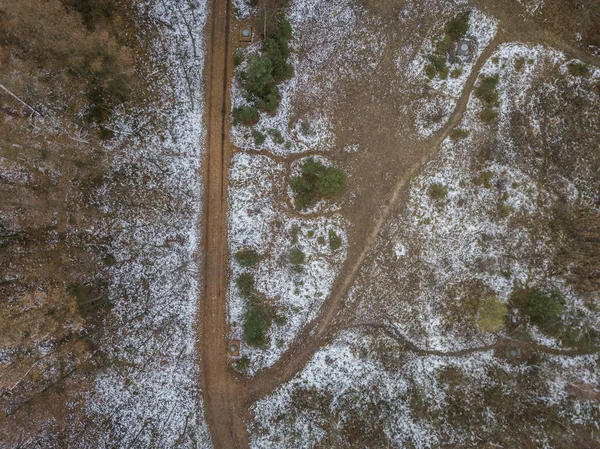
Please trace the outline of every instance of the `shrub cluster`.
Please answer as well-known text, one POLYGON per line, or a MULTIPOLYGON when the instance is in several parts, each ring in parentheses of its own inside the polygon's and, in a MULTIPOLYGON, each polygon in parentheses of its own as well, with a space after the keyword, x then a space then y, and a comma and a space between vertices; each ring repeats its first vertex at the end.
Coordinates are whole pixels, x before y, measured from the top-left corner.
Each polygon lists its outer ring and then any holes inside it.
POLYGON ((433 199, 436 200, 440 200, 446 198, 448 191, 448 187, 442 184, 436 183, 434 183, 429 187, 428 192, 429 196, 433 199))
POLYGON ((234 67, 238 67, 243 61, 244 57, 243 50, 240 48, 238 48, 234 53, 233 57, 233 61, 234 67))
POLYGON ((337 234, 334 230, 329 230, 329 235, 328 233, 329 239, 329 244, 331 249, 335 251, 336 250, 342 247, 342 240, 337 234))
POLYGON ((241 124, 247 126, 251 126, 257 123, 259 119, 259 114, 257 109, 253 106, 247 105, 234 108, 232 115, 233 115, 233 125, 241 124))
POLYGON ((531 322, 543 329, 548 329, 557 322, 563 311, 563 303, 560 297, 554 293, 548 293, 536 288, 525 288, 515 291, 511 297, 511 301, 516 305, 521 312, 529 318, 531 322))
POLYGON ((266 135, 262 133, 256 129, 252 129, 251 133, 254 140, 255 145, 259 146, 263 144, 264 143, 266 139, 266 135))
POLYGON ((258 296, 253 295, 249 298, 243 318, 243 326, 244 340, 249 346, 264 347, 267 342, 267 335, 272 323, 271 309, 263 305, 258 296))
POLYGON ((243 317, 243 327, 244 341, 250 346, 256 346, 261 347, 266 345, 266 338, 271 325, 272 315, 270 308, 264 305, 260 298, 256 293, 254 287, 254 276, 250 273, 242 273, 236 279, 236 284, 241 294, 246 300, 246 308, 243 317))
POLYGON ((292 244, 297 244, 298 242, 298 237, 301 232, 301 229, 299 225, 295 224, 291 227, 290 234, 292 244))
POLYGON ((253 295, 254 289, 254 276, 250 273, 241 273, 236 279, 236 285, 239 290, 241 295, 245 297, 249 297, 253 295))
POLYGON ((247 268, 252 268, 257 264, 260 259, 260 255, 256 251, 252 249, 244 249, 237 252, 234 257, 237 263, 241 266, 247 268))
MULTIPOLYGON (((246 298, 246 308, 243 315, 243 330, 244 340, 249 346, 262 347, 266 345, 267 341, 267 335, 272 322, 273 310, 267 305, 265 305, 261 298, 256 292, 254 275, 250 272, 245 272, 237 276, 235 283, 242 297, 246 298)), ((255 250, 249 249, 244 249, 237 252, 234 257, 237 263, 241 266, 247 268, 254 268, 260 259, 260 255, 255 250)), ((245 371, 250 361, 242 363, 245 366, 235 366, 240 371, 245 371)))
POLYGON ((293 68, 287 61, 290 52, 289 41, 292 35, 291 24, 281 17, 277 20, 275 30, 269 35, 264 37, 262 51, 251 56, 248 61, 246 69, 239 74, 240 80, 247 99, 252 105, 234 108, 233 112, 234 124, 240 123, 247 126, 255 124, 258 120, 258 110, 271 114, 275 114, 280 102, 280 95, 278 84, 293 76, 293 68))
POLYGON ((457 16, 449 21, 446 26, 446 35, 450 37, 453 41, 457 41, 465 36, 469 29, 469 21, 470 15, 468 11, 457 16))
POLYGON ((235 362, 234 367, 237 371, 244 373, 245 372, 249 369, 250 365, 250 359, 246 356, 244 356, 235 362))
POLYGON ((571 75, 579 77, 583 77, 587 76, 590 72, 589 68, 585 63, 579 62, 570 62, 567 66, 568 70, 571 75))
POLYGON ((506 304, 499 301, 496 297, 492 296, 484 300, 479 308, 478 327, 483 331, 491 333, 494 333, 499 331, 505 327, 505 318, 508 310, 506 304))
POLYGON ((506 202, 510 196, 507 191, 505 192, 498 202, 498 213, 499 213, 501 217, 505 218, 509 216, 514 212, 514 208, 512 205, 506 204, 506 202))
MULTIPOLYGON (((449 74, 449 68, 447 64, 447 54, 452 44, 465 36, 469 28, 469 22, 470 14, 466 12, 452 19, 446 24, 444 36, 437 42, 435 52, 429 59, 430 63, 425 68, 425 72, 428 77, 432 79, 439 75, 440 79, 447 79, 449 74)), ((454 71, 452 77, 458 77, 462 72, 454 71)))
POLYGON ((298 207, 304 208, 314 204, 321 199, 327 197, 333 197, 341 192, 345 184, 346 178, 346 174, 341 170, 335 167, 328 167, 313 158, 309 158, 302 164, 302 171, 300 176, 293 177, 290 182, 292 189, 295 194, 295 202, 298 207))
POLYGON ((470 134, 468 130, 458 128, 454 128, 450 133, 449 136, 452 141, 455 142, 459 140, 467 138, 470 134))
POLYGON ((290 262, 294 265, 295 269, 299 271, 301 270, 301 265, 304 264, 305 258, 305 254, 298 248, 294 248, 290 251, 289 258, 290 262))
POLYGON ((515 61, 515 65, 514 66, 515 70, 519 72, 523 70, 526 61, 524 57, 520 57, 515 61))
POLYGON ((492 187, 492 183, 491 182, 493 178, 494 174, 494 172, 490 171, 485 171, 481 173, 478 176, 473 179, 473 184, 476 186, 483 186, 488 189, 492 187))
POLYGON ((268 133, 272 138, 274 143, 280 145, 284 143, 284 139, 280 131, 276 129, 271 129, 267 131, 269 132, 268 133))
POLYGON ((447 64, 447 59, 445 55, 441 54, 436 54, 430 57, 430 62, 425 68, 426 75, 431 79, 432 79, 439 75, 441 79, 447 79, 449 72, 449 68, 447 64))
POLYGON ((498 113, 495 108, 499 106, 497 87, 499 80, 499 76, 497 75, 486 76, 482 77, 481 81, 474 91, 475 95, 483 104, 484 108, 480 115, 481 120, 486 123, 490 123, 495 122, 498 116, 498 113))

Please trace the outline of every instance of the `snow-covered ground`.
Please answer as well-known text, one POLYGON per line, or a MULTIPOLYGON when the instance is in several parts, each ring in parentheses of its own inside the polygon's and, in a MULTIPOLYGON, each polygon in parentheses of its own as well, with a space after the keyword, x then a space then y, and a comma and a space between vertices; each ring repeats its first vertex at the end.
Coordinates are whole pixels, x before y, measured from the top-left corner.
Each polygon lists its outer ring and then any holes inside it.
MULTIPOLYGON (((321 349, 294 379, 278 388, 272 395, 257 402, 252 408, 254 418, 249 428, 252 433, 251 448, 264 449, 275 447, 301 449, 326 444, 355 447, 363 440, 366 447, 399 447, 434 448, 452 442, 455 447, 472 447, 505 424, 505 416, 496 414, 495 404, 490 400, 497 391, 502 395, 511 395, 512 386, 533 377, 541 383, 524 397, 549 407, 556 407, 561 418, 573 424, 593 421, 597 413, 591 401, 574 402, 565 389, 572 385, 598 385, 597 355, 568 358, 554 356, 542 361, 536 372, 525 364, 512 364, 494 356, 492 351, 476 353, 464 357, 423 356, 399 352, 393 343, 381 337, 371 337, 355 332, 346 332, 330 345, 321 349), (451 414, 458 407, 468 423, 451 421, 456 415, 451 414), (476 432, 469 428, 469 421, 478 421, 476 432), (388 344, 388 350, 382 351, 380 346, 388 344), (468 417, 471 409, 477 416, 468 417), (453 382, 458 382, 458 389, 453 388, 453 382), (380 357, 387 352, 388 356, 385 360, 380 357)), ((527 427, 528 431, 543 438, 544 430, 542 426, 527 427)), ((503 412, 518 412, 514 409, 503 412)))
MULTIPOLYGON (((369 24, 358 21, 357 5, 348 0, 328 4, 314 0, 295 0, 286 11, 286 17, 291 23, 293 35, 290 45, 294 51, 290 56, 289 63, 293 65, 295 74, 291 79, 279 85, 282 102, 274 115, 262 113, 255 129, 268 136, 263 145, 256 145, 248 128, 241 125, 232 127, 232 142, 240 149, 267 149, 273 153, 282 155, 312 151, 326 151, 336 145, 329 120, 327 100, 336 81, 343 78, 351 78, 365 65, 376 64, 384 46, 384 38, 376 33, 367 32, 367 25, 374 26, 376 19, 369 24), (321 108, 313 110, 307 115, 299 116, 295 108, 299 96, 306 102, 318 103, 321 108), (281 133, 282 143, 278 143, 268 135, 269 130, 277 130, 281 133), (302 130, 303 121, 310 124, 309 130, 302 130)), ((231 95, 233 108, 247 103, 242 94, 237 76, 233 83, 231 95)), ((255 43, 246 50, 247 56, 259 50, 260 43, 255 43)), ((244 63, 238 67, 238 71, 245 68, 244 63)))
MULTIPOLYGON (((459 140, 445 139, 440 153, 411 184, 410 202, 382 234, 375 251, 380 253, 365 270, 366 285, 353 288, 352 297, 362 299, 357 315, 357 329, 343 333, 334 343, 321 349, 296 377, 253 406, 254 418, 250 425, 253 448, 309 448, 318 445, 361 445, 352 429, 357 429, 370 447, 401 447, 434 448, 446 443, 459 447, 479 446, 502 428, 510 434, 511 417, 533 404, 545 412, 538 419, 560 420, 562 426, 589 425, 597 431, 598 407, 584 395, 597 395, 599 355, 569 356, 541 355, 533 362, 509 359, 505 350, 478 351, 458 357, 417 354, 378 329, 380 324, 425 350, 453 351, 484 346, 496 342, 498 337, 481 332, 463 317, 450 317, 454 306, 462 312, 462 297, 473 287, 476 295, 490 294, 505 302, 518 285, 537 285, 560 292, 565 301, 565 317, 578 317, 572 324, 600 328, 600 314, 585 306, 580 296, 560 275, 548 274, 556 248, 547 227, 540 227, 560 197, 596 208, 597 198, 592 173, 582 165, 573 175, 553 178, 547 183, 539 182, 540 160, 536 153, 536 137, 546 134, 546 146, 562 138, 561 102, 575 94, 586 96, 592 106, 583 116, 588 127, 599 126, 593 112, 600 99, 591 87, 600 78, 597 70, 585 79, 569 76, 565 65, 569 62, 562 54, 544 47, 507 44, 500 46, 481 70, 484 75, 499 74, 499 118, 493 126, 480 122, 481 102, 472 95, 460 128, 469 132, 459 140), (529 118, 527 148, 515 131, 514 121, 521 112, 529 118), (444 198, 434 200, 429 192, 434 183, 448 188, 444 198), (540 102, 540 98, 556 98, 556 109, 540 102), (548 134, 548 113, 556 130, 548 134)), ((535 420, 518 422, 545 447, 552 447, 547 428, 535 420)), ((531 325, 528 330, 533 341, 551 348, 564 348, 563 343, 531 325)), ((579 151, 574 143, 569 151, 579 151)))
MULTIPOLYGON (((253 150, 266 150, 277 156, 290 156, 313 152, 325 155, 336 146, 326 99, 338 79, 351 76, 367 61, 375 63, 380 55, 381 35, 365 32, 367 24, 357 21, 357 4, 346 0, 332 4, 309 0, 292 1, 285 14, 292 26, 293 38, 290 44, 294 50, 289 59, 294 68, 294 77, 280 85, 281 103, 275 115, 261 114, 260 122, 253 128, 266 136, 264 144, 256 145, 249 127, 234 126, 231 133, 232 141, 242 152, 234 157, 230 175, 229 202, 229 240, 231 256, 231 276, 229 296, 229 311, 232 337, 241 338, 245 300, 239 295, 234 280, 243 271, 232 257, 240 249, 251 248, 263 256, 254 272, 256 290, 270 300, 277 312, 278 320, 272 324, 267 348, 255 349, 243 347, 242 355, 251 358, 250 374, 275 362, 306 323, 318 315, 321 304, 328 296, 335 277, 346 255, 346 224, 338 213, 335 203, 320 203, 303 212, 293 209, 288 176, 296 175, 303 160, 291 159, 285 164, 261 155, 252 155, 253 150), (305 253, 305 262, 300 273, 289 263, 289 253, 294 247, 305 253), (296 110, 299 96, 305 102, 319 105, 300 116, 296 110), (340 249, 332 250, 329 244, 329 232, 334 232, 342 241, 340 249)), ((234 78, 232 89, 232 108, 246 103, 238 79, 234 78)), ((244 70, 248 55, 260 50, 259 43, 247 47, 245 60, 236 70, 244 70)), ((241 14, 249 13, 243 5, 237 5, 241 14)))
POLYGON ((116 262, 109 292, 113 307, 104 324, 106 331, 102 343, 107 363, 96 378, 95 393, 88 401, 88 411, 98 431, 92 425, 81 439, 79 447, 211 447, 210 439, 204 419, 195 346, 198 329, 195 325, 199 290, 199 221, 201 192, 200 165, 203 154, 203 80, 204 49, 203 32, 208 8, 204 0, 146 0, 136 4, 141 18, 154 25, 155 33, 140 38, 152 38, 148 83, 159 91, 164 101, 129 115, 120 114, 112 123, 117 135, 111 149, 118 157, 111 176, 121 181, 111 186, 104 199, 105 227, 97 233, 108 232, 112 238, 110 248, 116 262), (129 187, 128 195, 115 198, 115 194, 123 186, 129 187))
MULTIPOLYGON (((249 356, 251 361, 250 373, 274 363, 304 325, 318 315, 322 303, 328 295, 334 278, 346 254, 346 234, 344 220, 337 214, 306 218, 298 215, 285 200, 287 183, 285 167, 265 156, 238 153, 234 157, 230 174, 229 203, 229 243, 232 256, 237 252, 244 249, 252 249, 261 255, 261 259, 254 271, 256 290, 268 298, 283 320, 278 323, 274 323, 268 336, 268 348, 254 349, 244 346, 241 355, 249 356), (299 248, 306 256, 300 273, 288 261, 291 248, 299 248), (336 250, 331 249, 328 240, 330 231, 335 232, 342 240, 342 247, 336 250)), ((247 270, 239 266, 232 257, 231 264, 229 311, 232 337, 241 339, 243 335, 242 327, 245 301, 238 292, 235 282, 237 276, 247 270)))
MULTIPOLYGON (((425 83, 424 89, 428 92, 426 96, 415 101, 414 106, 415 123, 418 133, 422 136, 427 137, 432 135, 442 127, 453 110, 463 90, 475 63, 495 36, 497 28, 497 21, 485 15, 477 9, 471 9, 469 17, 469 29, 465 36, 473 45, 472 56, 466 59, 458 59, 454 62, 448 64, 450 74, 447 79, 440 79, 438 75, 430 81, 425 72, 425 67, 430 63, 429 58, 433 55, 437 41, 441 38, 439 31, 426 41, 409 67, 409 77, 416 81, 425 83), (453 72, 459 75, 453 76, 453 72)), ((404 67, 398 62, 398 69, 403 71, 404 67)))
POLYGON ((255 14, 259 8, 251 6, 251 0, 233 0, 232 3, 233 4, 235 17, 240 20, 245 18, 252 14, 255 14))
MULTIPOLYGON (((548 275, 556 249, 548 226, 532 232, 537 224, 549 221, 553 205, 563 197, 593 206, 596 193, 588 186, 591 175, 584 166, 574 179, 559 179, 559 187, 539 184, 540 160, 531 152, 525 153, 514 133, 514 115, 526 111, 534 137, 546 132, 540 128, 547 112, 537 104, 540 95, 558 95, 559 89, 572 89, 598 99, 592 90, 582 90, 581 83, 593 83, 598 72, 585 81, 577 79, 562 81, 554 77, 565 74, 566 59, 561 53, 542 47, 529 47, 519 44, 504 44, 495 52, 481 70, 484 75, 500 75, 498 87, 500 101, 498 122, 493 129, 480 121, 481 102, 472 95, 461 128, 469 132, 468 136, 456 141, 446 138, 439 155, 412 184, 410 200, 404 212, 381 237, 380 245, 386 249, 368 270, 374 280, 359 316, 370 313, 372 299, 381 298, 381 311, 398 331, 425 349, 455 350, 492 343, 496 337, 483 334, 461 321, 453 325, 448 314, 453 302, 460 303, 470 285, 505 302, 517 286, 538 285, 560 292, 567 300, 568 313, 580 313, 592 327, 600 326, 600 315, 591 312, 563 277, 548 275), (448 191, 443 199, 433 199, 429 193, 432 185, 444 186, 448 191), (491 156, 481 164, 477 159, 483 145, 490 145, 491 156), (484 137, 491 131, 497 134, 496 144, 484 137), (520 71, 515 69, 515 64, 522 59, 527 59, 520 71)), ((542 344, 557 345, 533 329, 532 336, 542 344)))

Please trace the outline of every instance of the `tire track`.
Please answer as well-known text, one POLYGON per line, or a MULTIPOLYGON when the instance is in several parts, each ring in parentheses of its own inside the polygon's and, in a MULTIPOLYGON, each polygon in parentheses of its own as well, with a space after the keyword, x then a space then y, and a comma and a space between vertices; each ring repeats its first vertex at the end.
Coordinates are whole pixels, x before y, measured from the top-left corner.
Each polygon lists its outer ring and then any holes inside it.
POLYGON ((226 291, 228 248, 226 231, 228 170, 232 152, 229 140, 229 101, 228 92, 231 68, 232 53, 230 43, 231 0, 212 0, 209 20, 207 26, 206 102, 206 123, 207 127, 206 154, 204 163, 203 244, 203 285, 201 303, 197 320, 200 328, 200 338, 197 349, 200 356, 200 371, 206 419, 214 447, 227 449, 248 447, 249 443, 245 423, 244 410, 240 403, 245 395, 243 386, 235 377, 229 367, 227 355, 227 298, 226 291))

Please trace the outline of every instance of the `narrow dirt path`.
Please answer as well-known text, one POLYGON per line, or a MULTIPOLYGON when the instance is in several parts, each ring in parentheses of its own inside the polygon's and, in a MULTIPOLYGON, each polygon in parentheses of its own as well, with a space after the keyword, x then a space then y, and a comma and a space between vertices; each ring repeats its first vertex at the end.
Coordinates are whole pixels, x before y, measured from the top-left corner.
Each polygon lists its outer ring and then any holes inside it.
MULTIPOLYGON (((501 39, 497 37, 484 51, 475 64, 452 114, 443 128, 433 137, 424 143, 421 157, 396 184, 389 199, 382 208, 379 216, 375 218, 373 226, 363 243, 362 249, 355 258, 346 260, 341 272, 334 284, 331 294, 323 304, 320 315, 306 326, 296 337, 287 350, 275 364, 257 374, 248 384, 248 401, 253 402, 268 394, 280 385, 292 379, 306 364, 318 349, 329 342, 337 333, 345 321, 347 310, 345 302, 347 295, 376 241, 383 226, 398 203, 411 178, 437 151, 452 129, 460 123, 466 109, 471 91, 483 66, 500 43, 501 39)), ((358 303, 358 299, 350 308, 354 311, 358 303)))
POLYGON ((229 131, 229 104, 228 87, 231 69, 230 28, 231 0, 212 0, 209 22, 207 26, 206 107, 207 139, 204 166, 204 197, 203 230, 204 242, 203 265, 203 288, 201 305, 198 318, 200 337, 199 348, 205 415, 215 449, 247 448, 249 444, 245 423, 245 410, 242 405, 244 394, 244 387, 235 377, 229 367, 227 357, 227 324, 226 285, 228 250, 226 231, 228 170, 232 149, 228 139, 229 131))
POLYGON ((480 352, 486 352, 492 350, 515 347, 534 350, 543 353, 552 355, 573 357, 596 354, 600 353, 600 349, 594 348, 586 350, 580 349, 564 349, 548 347, 534 342, 515 339, 508 336, 500 336, 497 342, 492 344, 466 348, 452 351, 434 350, 430 350, 421 348, 408 339, 390 325, 379 324, 375 323, 367 323, 353 326, 357 328, 367 328, 379 330, 389 337, 401 344, 403 351, 407 351, 424 356, 459 357, 465 356, 480 352))

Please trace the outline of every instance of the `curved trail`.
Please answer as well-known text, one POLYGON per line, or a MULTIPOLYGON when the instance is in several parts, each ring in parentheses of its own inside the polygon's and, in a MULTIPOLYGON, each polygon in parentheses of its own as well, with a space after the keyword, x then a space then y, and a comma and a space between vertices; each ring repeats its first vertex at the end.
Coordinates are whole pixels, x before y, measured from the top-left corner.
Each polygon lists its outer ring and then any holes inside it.
POLYGON ((409 351, 418 355, 429 356, 452 357, 457 357, 466 356, 471 354, 510 347, 521 347, 552 355, 573 357, 600 353, 600 349, 591 349, 587 350, 573 349, 562 349, 549 347, 533 342, 514 339, 508 336, 500 336, 498 341, 492 344, 451 351, 431 350, 421 348, 400 333, 395 330, 392 326, 374 323, 366 323, 353 326, 357 328, 361 327, 375 329, 379 330, 402 345, 404 350, 409 351), (512 341, 512 345, 506 343, 512 341))
MULTIPOLYGON (((248 384, 248 401, 253 402, 268 394, 281 384, 290 380, 301 370, 320 347, 329 342, 344 321, 346 309, 345 300, 350 289, 376 241, 383 226, 398 203, 402 193, 415 172, 423 166, 436 151, 452 129, 460 123, 467 106, 471 91, 484 64, 501 42, 497 37, 484 51, 475 64, 452 114, 443 128, 425 144, 423 155, 396 184, 390 197, 377 218, 363 245, 362 249, 354 259, 348 259, 334 284, 331 294, 323 304, 320 315, 306 326, 296 337, 288 349, 275 364, 258 373, 248 384)), ((355 309, 358 299, 350 308, 355 309)))

